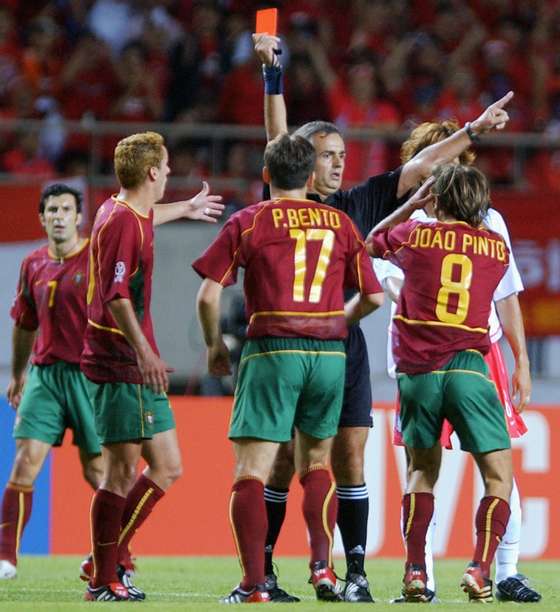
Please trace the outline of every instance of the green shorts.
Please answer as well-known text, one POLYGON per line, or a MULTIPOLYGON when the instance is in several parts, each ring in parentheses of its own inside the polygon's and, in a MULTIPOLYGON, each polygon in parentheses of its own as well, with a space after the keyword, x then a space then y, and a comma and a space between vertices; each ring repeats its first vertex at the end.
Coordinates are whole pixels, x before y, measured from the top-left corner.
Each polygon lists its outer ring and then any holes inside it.
POLYGON ((267 338, 249 339, 245 344, 241 358, 229 434, 230 438, 253 438, 279 442, 291 440, 294 426, 303 432, 318 439, 326 439, 336 434, 342 406, 345 372, 345 354, 343 342, 295 338, 267 338))
POLYGON ((413 375, 398 373, 398 382, 400 401, 400 414, 403 438, 406 445, 413 448, 430 448, 439 442, 443 422, 446 418, 453 426, 459 438, 462 450, 474 453, 481 453, 510 448, 510 441, 504 417, 504 411, 494 384, 489 378, 487 365, 479 351, 468 350, 457 353, 442 369, 423 374, 413 375))
POLYGON ((119 382, 120 383, 103 383, 99 384, 91 383, 91 399, 94 407, 96 428, 101 444, 104 444, 150 439, 156 434, 176 428, 174 418, 167 395, 154 393, 149 387, 139 384, 119 382))
POLYGON ((61 446, 66 428, 73 430, 73 443, 88 454, 95 455, 101 453, 100 443, 96 433, 93 408, 88 395, 90 383, 80 371, 80 366, 60 361, 50 365, 34 365, 30 367, 25 385, 21 402, 18 408, 13 434, 15 439, 34 439, 56 446, 61 446))

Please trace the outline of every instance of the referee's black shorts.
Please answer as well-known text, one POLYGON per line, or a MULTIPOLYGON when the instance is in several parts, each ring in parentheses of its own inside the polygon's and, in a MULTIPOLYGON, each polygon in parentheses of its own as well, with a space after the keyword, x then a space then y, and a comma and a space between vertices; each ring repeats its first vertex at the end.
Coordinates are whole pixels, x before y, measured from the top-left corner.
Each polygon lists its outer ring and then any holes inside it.
POLYGON ((345 342, 347 356, 346 361, 346 373, 343 403, 339 427, 372 427, 373 423, 372 414, 372 397, 370 377, 370 371, 366 341, 361 329, 358 325, 354 325, 349 328, 348 336, 345 342))

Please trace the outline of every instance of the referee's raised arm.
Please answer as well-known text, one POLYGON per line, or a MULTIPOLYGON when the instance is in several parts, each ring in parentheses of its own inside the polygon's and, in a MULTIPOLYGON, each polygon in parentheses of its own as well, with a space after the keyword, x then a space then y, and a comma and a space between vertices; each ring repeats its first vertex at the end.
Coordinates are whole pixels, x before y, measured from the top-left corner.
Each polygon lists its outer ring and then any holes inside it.
POLYGON ((286 105, 283 94, 283 72, 278 56, 280 41, 278 37, 265 34, 253 34, 255 52, 262 63, 263 75, 265 87, 264 104, 265 128, 268 142, 280 134, 288 132, 286 105))

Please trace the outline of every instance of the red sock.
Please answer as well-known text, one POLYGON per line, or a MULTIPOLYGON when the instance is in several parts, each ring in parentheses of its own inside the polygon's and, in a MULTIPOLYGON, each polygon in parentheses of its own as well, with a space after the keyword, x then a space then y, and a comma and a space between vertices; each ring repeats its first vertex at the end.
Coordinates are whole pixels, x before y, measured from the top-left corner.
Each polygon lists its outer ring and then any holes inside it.
POLYGON ((6 487, 3 498, 0 519, 0 559, 8 561, 16 566, 18 552, 23 531, 31 515, 33 491, 33 487, 22 486, 9 482, 6 487))
POLYGON ((403 534, 406 542, 407 554, 407 564, 413 564, 421 566, 425 569, 425 555, 426 535, 434 510, 434 496, 430 493, 410 493, 403 496, 402 506, 403 508, 403 534))
POLYGON ((329 567, 333 566, 332 557, 333 535, 336 522, 337 508, 337 500, 335 493, 335 486, 328 470, 324 468, 310 470, 300 480, 304 492, 302 508, 309 534, 311 553, 311 564, 320 561, 326 561, 329 567))
POLYGON ((118 581, 116 572, 119 533, 121 529, 121 519, 126 503, 126 498, 103 489, 98 489, 94 495, 91 511, 91 527, 94 568, 94 576, 91 584, 94 588, 118 581))
POLYGON ((247 591, 265 582, 264 569, 264 550, 268 524, 267 523, 266 508, 264 498, 264 484, 258 479, 248 478, 234 482, 230 503, 230 520, 234 539, 243 573, 243 578, 240 585, 242 589, 247 591))
POLYGON ((119 537, 118 558, 118 562, 127 569, 133 569, 129 549, 129 544, 137 529, 142 525, 149 515, 158 501, 164 496, 165 492, 152 481, 142 474, 138 479, 126 498, 126 503, 121 521, 121 532, 119 537))
POLYGON ((484 575, 489 576, 490 572, 490 568, 497 548, 506 530, 510 515, 510 508, 508 503, 503 499, 493 496, 487 496, 482 499, 478 508, 475 521, 477 538, 475 551, 473 562, 478 563, 484 575))

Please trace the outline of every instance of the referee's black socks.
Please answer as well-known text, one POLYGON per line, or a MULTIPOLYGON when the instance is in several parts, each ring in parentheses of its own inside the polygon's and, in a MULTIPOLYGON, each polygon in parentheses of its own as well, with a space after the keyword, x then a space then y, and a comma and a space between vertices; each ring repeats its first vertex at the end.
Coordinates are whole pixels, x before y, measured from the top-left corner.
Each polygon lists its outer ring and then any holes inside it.
POLYGON ((337 486, 336 491, 338 502, 337 522, 341 535, 345 552, 348 572, 364 574, 364 563, 367 539, 367 528, 369 508, 369 498, 366 483, 360 485, 346 486, 337 486))

